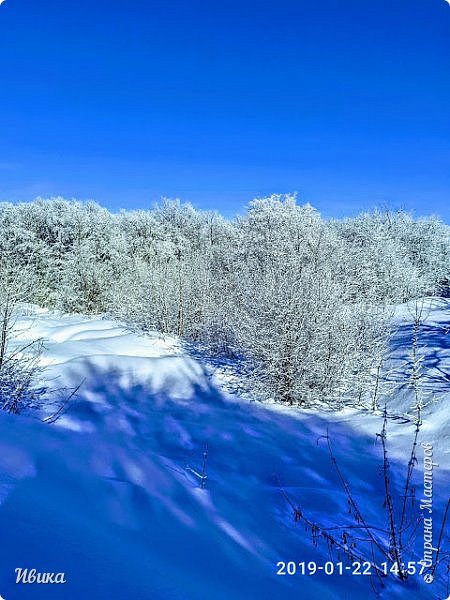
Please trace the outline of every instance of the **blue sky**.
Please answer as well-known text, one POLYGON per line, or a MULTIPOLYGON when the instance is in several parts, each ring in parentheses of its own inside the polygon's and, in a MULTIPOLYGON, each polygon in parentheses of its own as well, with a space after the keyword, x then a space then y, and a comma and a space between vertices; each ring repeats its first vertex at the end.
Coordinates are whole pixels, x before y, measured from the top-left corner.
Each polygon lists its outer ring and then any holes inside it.
POLYGON ((52 195, 96 200, 111 209, 148 207, 161 196, 178 197, 202 208, 216 208, 227 214, 239 213, 251 198, 277 192, 298 192, 300 201, 309 201, 326 216, 340 216, 378 205, 407 208, 420 214, 439 213, 450 223, 450 6, 443 0, 393 0, 249 1, 102 1, 6 0, 0 7, 0 199, 17 201, 52 195))

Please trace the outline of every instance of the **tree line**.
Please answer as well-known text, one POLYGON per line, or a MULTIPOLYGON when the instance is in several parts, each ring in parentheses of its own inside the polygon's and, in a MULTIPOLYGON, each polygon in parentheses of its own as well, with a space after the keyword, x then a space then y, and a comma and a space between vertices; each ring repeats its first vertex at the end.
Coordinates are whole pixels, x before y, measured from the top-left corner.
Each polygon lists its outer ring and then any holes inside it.
POLYGON ((436 217, 416 218, 402 211, 379 210, 340 220, 324 219, 311 205, 299 205, 293 195, 275 195, 250 202, 244 214, 230 220, 213 211, 201 211, 179 201, 165 200, 150 210, 111 212, 94 203, 84 203, 57 198, 17 204, 0 203, 0 306, 13 297, 61 311, 111 315, 139 327, 142 331, 157 330, 203 344, 212 353, 241 359, 255 395, 305 407, 320 401, 333 406, 349 403, 369 403, 377 386, 376 375, 386 353, 389 336, 389 311, 393 304, 428 295, 447 294, 450 278, 450 228, 436 217))

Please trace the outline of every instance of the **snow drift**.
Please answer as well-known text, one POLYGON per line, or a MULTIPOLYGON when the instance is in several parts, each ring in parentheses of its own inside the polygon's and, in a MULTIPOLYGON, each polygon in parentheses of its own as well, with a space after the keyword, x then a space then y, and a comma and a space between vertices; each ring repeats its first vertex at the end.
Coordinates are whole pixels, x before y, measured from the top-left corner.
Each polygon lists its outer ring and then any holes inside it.
MULTIPOLYGON (((0 530, 2 534, 0 594, 7 599, 36 598, 132 598, 136 600, 199 600, 323 598, 340 600, 371 597, 370 578, 348 574, 277 576, 278 561, 314 561, 319 565, 330 559, 325 545, 314 546, 302 524, 293 522, 292 511, 280 492, 280 485, 314 521, 326 525, 347 523, 346 497, 330 464, 328 451, 320 439, 328 429, 339 463, 368 520, 384 525, 383 496, 379 467, 381 460, 375 433, 381 428, 380 417, 354 410, 319 414, 241 401, 227 393, 206 363, 187 355, 177 338, 155 334, 139 336, 113 321, 76 315, 60 316, 35 308, 18 322, 17 340, 44 338, 46 376, 55 388, 81 385, 66 413, 52 425, 41 421, 57 409, 49 403, 39 415, 15 416, 0 414, 0 530), (15 584, 17 567, 45 573, 65 572, 66 583, 57 585, 15 584), (200 486, 206 444, 205 487, 200 486)), ((429 413, 420 437, 439 445, 434 493, 437 512, 442 511, 448 463, 448 427, 444 379, 444 397, 429 413)), ((394 483, 401 489, 413 428, 406 420, 389 420, 389 445, 394 483)), ((380 591, 381 598, 445 598, 448 593, 442 578, 429 587, 416 575, 402 585, 390 577, 380 591)), ((450 358, 446 336, 432 338, 439 361, 428 366, 448 374, 450 358)), ((449 302, 431 306, 432 322, 444 332, 448 316, 449 302)), ((406 351, 406 338, 399 336, 393 349, 397 356, 406 351)), ((406 406, 406 390, 400 400, 406 406)))

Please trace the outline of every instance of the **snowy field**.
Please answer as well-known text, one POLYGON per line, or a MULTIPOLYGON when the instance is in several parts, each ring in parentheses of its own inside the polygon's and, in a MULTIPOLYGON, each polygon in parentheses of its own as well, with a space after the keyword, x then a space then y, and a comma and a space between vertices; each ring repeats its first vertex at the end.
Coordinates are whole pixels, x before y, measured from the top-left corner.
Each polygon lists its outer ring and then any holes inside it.
MULTIPOLYGON (((113 321, 79 315, 61 316, 32 307, 17 323, 17 340, 44 339, 45 378, 53 389, 80 387, 55 424, 39 422, 55 413, 59 404, 50 402, 41 413, 17 416, 1 413, 0 462, 0 526, 2 545, 0 569, 0 595, 9 600, 24 598, 81 598, 150 600, 353 599, 377 597, 445 599, 449 594, 445 574, 427 586, 417 573, 402 584, 392 576, 383 579, 383 587, 377 578, 349 573, 277 575, 278 561, 311 562, 322 565, 330 559, 324 540, 315 546, 301 522, 294 522, 292 510, 279 488, 314 522, 328 526, 349 524, 346 496, 331 465, 328 449, 322 438, 328 430, 336 458, 367 521, 385 527, 381 447, 376 435, 382 428, 381 416, 351 409, 336 413, 293 410, 276 405, 261 405, 233 396, 208 362, 189 356, 176 338, 158 335, 139 336, 113 321), (65 585, 16 585, 16 567, 65 574, 65 585)), ((449 444, 448 402, 450 397, 450 301, 429 300, 421 332, 427 398, 434 400, 427 408, 419 440, 434 445, 434 484, 435 538, 448 492, 449 444)), ((412 393, 402 370, 410 351, 411 313, 405 305, 397 311, 391 363, 396 366, 397 391, 388 408, 389 415, 407 415, 412 403, 412 393)), ((388 419, 388 446, 393 484, 400 495, 409 457, 415 425, 405 418, 388 419)), ((419 499, 423 485, 422 454, 419 447, 414 480, 419 499)), ((421 559, 421 533, 419 527, 415 560, 421 559)), ((338 564, 337 551, 331 559, 338 564)))

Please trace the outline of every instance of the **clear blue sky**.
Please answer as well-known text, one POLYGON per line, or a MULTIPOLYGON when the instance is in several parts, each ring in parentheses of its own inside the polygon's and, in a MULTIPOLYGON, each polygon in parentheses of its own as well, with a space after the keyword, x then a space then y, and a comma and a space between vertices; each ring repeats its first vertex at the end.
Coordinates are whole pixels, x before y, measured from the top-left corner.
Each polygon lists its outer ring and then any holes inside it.
POLYGON ((450 223, 450 6, 443 0, 278 0, 200 1, 6 0, 0 7, 0 200, 29 200, 37 196, 59 195, 96 200, 111 209, 148 207, 162 195, 180 198, 202 208, 216 208, 227 214, 240 212, 249 199, 275 192, 298 191, 300 201, 309 201, 327 216, 350 214, 375 205, 402 207, 426 214, 439 213, 450 223))

